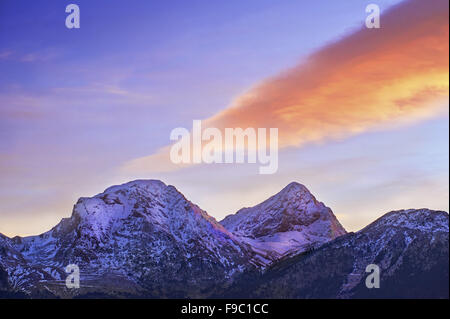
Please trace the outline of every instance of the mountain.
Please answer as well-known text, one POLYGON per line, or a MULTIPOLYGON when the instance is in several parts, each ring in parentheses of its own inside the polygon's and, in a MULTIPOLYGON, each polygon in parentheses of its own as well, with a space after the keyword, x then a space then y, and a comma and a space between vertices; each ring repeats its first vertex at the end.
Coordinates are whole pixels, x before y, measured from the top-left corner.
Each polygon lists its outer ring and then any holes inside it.
POLYGON ((9 297, 14 298, 22 298, 34 295, 45 296, 48 294, 44 291, 39 291, 39 288, 35 288, 35 283, 43 279, 49 279, 51 278, 45 271, 38 267, 32 267, 14 247, 14 245, 10 238, 0 234, 0 298, 5 298, 9 297))
POLYGON ((64 286, 65 267, 70 264, 76 264, 80 267, 82 287, 77 294, 104 293, 120 296, 145 294, 150 297, 200 297, 217 289, 245 268, 257 266, 259 261, 253 259, 255 254, 248 245, 239 241, 204 211, 190 202, 172 186, 168 186, 159 181, 136 181, 109 188, 102 193, 90 198, 80 198, 74 207, 71 217, 63 220, 50 231, 38 236, 11 239, 15 248, 30 266, 43 268, 53 280, 41 279, 37 284, 60 296, 66 293, 64 286))
POLYGON ((245 242, 249 243, 253 247, 266 254, 268 258, 277 260, 283 256, 304 251, 316 247, 347 233, 334 215, 330 208, 326 207, 322 202, 318 202, 305 186, 298 183, 292 182, 278 193, 265 201, 251 208, 243 208, 233 215, 228 216, 220 222, 226 229, 245 242))
POLYGON ((347 234, 308 252, 281 260, 262 274, 259 272, 247 273, 227 291, 227 296, 251 298, 449 298, 449 215, 445 212, 420 209, 418 210, 405 210, 390 212, 358 232, 347 234), (367 275, 366 268, 370 263, 380 266, 380 288, 368 289, 365 284, 367 275))
POLYGON ((357 233, 346 233, 330 209, 320 202, 301 184, 291 183, 280 192, 255 207, 242 209, 219 223, 196 205, 189 201, 174 187, 157 180, 138 180, 121 185, 114 186, 91 198, 80 198, 74 206, 72 214, 49 231, 37 236, 9 238, 0 234, 0 297, 64 298, 131 297, 160 298, 254 297, 271 298, 315 298, 402 297, 448 297, 448 213, 424 209, 392 212, 387 214, 357 233), (381 267, 381 288, 369 290, 364 285, 366 265, 374 263, 381 267), (76 263, 80 270, 80 289, 67 289, 65 266, 76 263))

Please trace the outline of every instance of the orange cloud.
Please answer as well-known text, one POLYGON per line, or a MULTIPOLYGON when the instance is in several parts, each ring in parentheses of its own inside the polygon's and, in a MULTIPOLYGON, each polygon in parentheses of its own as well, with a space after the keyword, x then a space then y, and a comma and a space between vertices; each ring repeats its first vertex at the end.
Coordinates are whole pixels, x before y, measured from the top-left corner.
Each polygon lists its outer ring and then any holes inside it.
MULTIPOLYGON (((449 4, 447 0, 412 0, 397 5, 387 12, 381 14, 381 29, 362 29, 312 54, 297 66, 260 84, 238 99, 228 108, 204 122, 204 127, 255 127, 277 127, 279 131, 279 143, 280 147, 299 146, 304 143, 344 137, 374 129, 386 124, 418 120, 437 114, 441 109, 436 105, 448 98, 449 84, 449 4)), ((152 165, 153 155, 130 162, 128 167, 140 167, 152 165)))
POLYGON ((237 100, 232 106, 208 121, 208 125, 222 127, 279 127, 280 146, 299 145, 306 142, 349 135, 370 129, 378 124, 394 120, 419 118, 434 113, 433 102, 448 97, 449 83, 449 45, 448 38, 449 34, 448 1, 444 0, 421 1, 421 0, 407 2, 382 15, 380 29, 363 29, 311 55, 303 63, 288 71, 259 85, 237 100))

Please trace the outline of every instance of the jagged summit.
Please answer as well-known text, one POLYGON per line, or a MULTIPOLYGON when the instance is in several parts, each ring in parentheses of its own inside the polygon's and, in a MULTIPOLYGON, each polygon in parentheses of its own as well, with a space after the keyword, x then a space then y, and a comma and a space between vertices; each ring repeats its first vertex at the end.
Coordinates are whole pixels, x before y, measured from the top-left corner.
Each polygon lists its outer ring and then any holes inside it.
POLYGON ((160 180, 148 179, 149 180, 143 179, 137 179, 139 180, 134 180, 129 182, 118 185, 115 185, 107 188, 103 193, 109 193, 114 192, 121 189, 140 188, 142 188, 150 190, 150 189, 154 190, 161 189, 167 187, 165 183, 160 180))
POLYGON ((234 297, 238 294, 247 298, 270 298, 274 296, 281 298, 355 298, 359 299, 376 298, 442 298, 449 299, 449 232, 448 228, 449 216, 446 212, 423 209, 410 209, 387 213, 364 229, 354 233, 349 233, 325 244, 307 254, 296 256, 275 265, 256 280, 236 284, 236 288, 229 294, 234 297), (367 265, 377 265, 380 270, 380 286, 376 289, 368 289, 366 285, 367 265))
POLYGON ((361 232, 369 230, 373 228, 382 227, 389 227, 413 229, 428 232, 445 231, 449 232, 449 223, 448 225, 449 214, 444 211, 437 211, 424 208, 419 209, 411 209, 392 211, 382 216, 370 224, 360 231, 361 232))
POLYGON ((253 207, 240 209, 236 214, 228 216, 220 222, 224 227, 237 236, 242 237, 253 245, 272 254, 281 255, 294 252, 300 252, 333 239, 346 233, 330 209, 316 199, 305 186, 296 182, 292 182, 275 195, 253 207))
POLYGON ((102 193, 98 194, 93 197, 81 197, 74 206, 72 219, 78 219, 82 223, 86 224, 96 232, 94 233, 103 232, 114 226, 119 220, 123 220, 144 217, 146 222, 170 229, 179 224, 182 219, 186 222, 185 229, 189 224, 189 217, 199 222, 206 222, 214 226, 213 228, 226 233, 231 236, 214 218, 201 209, 196 205, 186 199, 184 195, 171 185, 167 185, 159 180, 136 180, 124 184, 112 186, 108 188, 102 193))
POLYGON ((299 183, 295 181, 291 182, 280 191, 279 193, 286 193, 292 191, 304 191, 309 193, 309 190, 304 185, 299 183))
POLYGON ((232 214, 225 217, 220 223, 226 224, 231 228, 233 223, 239 221, 239 219, 235 217, 239 216, 241 217, 253 213, 257 209, 259 213, 263 212, 265 207, 271 206, 275 203, 287 202, 291 203, 297 201, 301 201, 316 204, 317 202, 315 198, 309 191, 305 186, 297 182, 291 182, 280 191, 266 200, 259 204, 253 207, 246 207, 239 210, 236 214, 232 214))
POLYGON ((155 180, 140 180, 107 188, 104 192, 89 198, 85 197, 79 199, 75 205, 71 217, 64 219, 50 231, 41 235, 26 237, 15 243, 16 247, 27 262, 43 267, 58 280, 64 277, 63 269, 67 264, 78 264, 85 275, 92 283, 105 280, 105 276, 114 278, 129 285, 151 286, 157 289, 167 289, 171 285, 177 285, 183 281, 187 285, 176 288, 182 293, 201 294, 201 287, 217 284, 258 263, 254 258, 255 252, 245 243, 239 241, 212 217, 188 200, 174 187, 155 180), (177 273, 177 279, 172 278, 177 273))
POLYGON ((248 280, 236 286, 250 288, 252 293, 257 290, 249 286, 248 273, 268 273, 269 287, 260 290, 274 297, 287 286, 292 285, 293 296, 311 296, 317 293, 319 297, 349 297, 358 295, 357 288, 363 284, 366 265, 380 261, 385 276, 395 272, 396 280, 403 274, 421 274, 428 271, 430 278, 446 269, 448 279, 448 213, 423 209, 390 212, 359 232, 347 234, 330 209, 316 199, 305 186, 295 182, 289 184, 278 193, 254 207, 244 208, 219 223, 175 188, 158 180, 137 180, 107 188, 104 192, 91 197, 81 197, 74 206, 71 217, 65 218, 49 231, 38 236, 8 238, 0 233, 0 298, 4 292, 8 295, 19 293, 32 297, 73 297, 73 294, 84 296, 103 294, 119 297, 130 296, 153 298, 196 298, 222 295, 229 285, 242 279, 248 280), (65 266, 77 263, 81 272, 81 289, 70 291, 64 288, 65 266), (294 255, 294 267, 275 274, 270 271, 287 264, 279 261, 294 255), (324 274, 336 274, 334 289, 327 283, 320 289, 324 274), (405 260, 421 260, 409 269, 405 260), (288 276, 273 282, 280 274, 288 276), (270 287, 275 287, 276 294, 270 294, 270 287), (330 265, 329 271, 323 271, 324 265, 330 265), (314 282, 314 287, 310 288, 307 282, 314 282))

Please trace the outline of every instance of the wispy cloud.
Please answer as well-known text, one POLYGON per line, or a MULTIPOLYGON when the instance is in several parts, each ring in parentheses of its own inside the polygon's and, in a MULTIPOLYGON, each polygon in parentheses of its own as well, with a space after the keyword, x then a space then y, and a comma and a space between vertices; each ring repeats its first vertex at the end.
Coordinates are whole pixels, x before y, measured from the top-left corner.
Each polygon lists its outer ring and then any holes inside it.
POLYGON ((5 51, 1 51, 0 54, 0 60, 6 59, 11 56, 12 56, 14 52, 10 50, 3 50, 5 51))
POLYGON ((12 50, 8 50, 0 51, 0 60, 4 60, 15 61, 26 63, 41 62, 46 62, 54 59, 61 55, 61 53, 59 50, 52 48, 45 49, 32 52, 25 53, 12 50))
MULTIPOLYGON (((414 0, 399 4, 382 15, 382 29, 368 29, 364 28, 314 53, 295 67, 258 85, 240 97, 228 108, 204 122, 205 126, 222 128, 229 127, 279 127, 280 147, 300 146, 306 143, 343 138, 382 127, 389 124, 416 121, 434 116, 440 112, 441 101, 448 97, 449 83, 448 41, 449 29, 448 0, 433 0, 429 1, 414 0)), ((156 154, 130 161, 125 166, 125 171, 165 171, 178 168, 169 163, 168 146, 156 154)))

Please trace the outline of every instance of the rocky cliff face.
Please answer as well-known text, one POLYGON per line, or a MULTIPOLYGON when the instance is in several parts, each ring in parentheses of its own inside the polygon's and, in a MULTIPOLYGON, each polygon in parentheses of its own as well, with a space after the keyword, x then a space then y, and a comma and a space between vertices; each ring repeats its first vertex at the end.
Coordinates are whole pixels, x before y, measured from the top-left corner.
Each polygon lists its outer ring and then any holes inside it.
POLYGON ((448 282, 449 258, 449 216, 446 212, 422 209, 396 211, 387 214, 357 233, 349 233, 319 247, 294 257, 288 257, 276 263, 263 274, 253 272, 245 275, 228 293, 235 296, 251 298, 448 298, 449 294, 448 282), (380 267, 380 288, 367 289, 365 282, 367 277, 366 268, 370 263, 380 267), (249 282, 254 284, 249 286, 249 282))
POLYGON ((15 247, 13 241, 9 238, 0 234, 0 297, 4 298, 9 297, 18 298, 36 295, 43 296, 47 295, 45 291, 39 291, 39 288, 35 284, 41 280, 50 279, 52 278, 40 267, 34 267, 27 262, 19 251, 15 247))
POLYGON ((20 254, 22 260, 35 267, 42 267, 53 280, 40 279, 39 284, 59 293, 58 287, 64 285, 63 279, 67 276, 63 270, 69 264, 77 264, 81 271, 81 279, 84 284, 83 293, 98 292, 108 292, 113 289, 119 294, 145 294, 156 297, 173 296, 181 297, 190 296, 203 296, 202 290, 215 289, 229 280, 245 268, 258 266, 258 260, 253 258, 255 254, 248 245, 239 241, 204 211, 190 202, 172 186, 167 186, 159 181, 137 181, 109 188, 104 192, 92 198, 81 198, 74 207, 72 216, 64 220, 50 231, 39 236, 12 239, 13 246, 20 254))
POLYGON ((254 207, 243 209, 219 223, 171 186, 155 180, 144 181, 140 180, 112 187, 91 198, 81 198, 74 207, 71 217, 64 219, 51 230, 38 236, 9 238, 0 234, 0 297, 148 297, 152 298, 173 297, 180 298, 211 297, 336 298, 410 296, 448 297, 448 214, 424 209, 394 212, 387 214, 359 232, 347 234, 328 207, 318 201, 303 185, 293 183, 274 196, 254 207), (381 289, 368 290, 364 285, 365 267, 369 264, 378 264, 381 269, 381 289), (65 285, 65 266, 75 263, 80 269, 80 289, 68 289, 65 285))
POLYGON ((316 247, 345 234, 346 232, 329 208, 315 198, 305 186, 294 182, 285 187, 282 191, 256 206, 239 210, 236 214, 227 216, 221 223, 226 229, 266 254, 275 260, 285 255, 301 252, 316 247))

